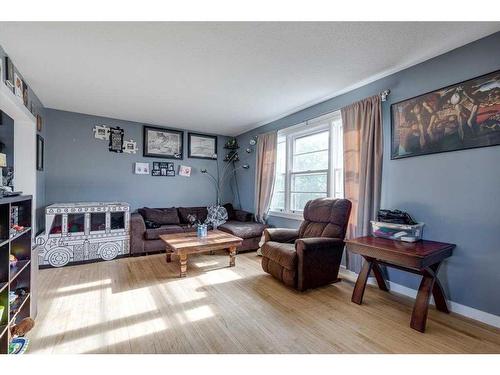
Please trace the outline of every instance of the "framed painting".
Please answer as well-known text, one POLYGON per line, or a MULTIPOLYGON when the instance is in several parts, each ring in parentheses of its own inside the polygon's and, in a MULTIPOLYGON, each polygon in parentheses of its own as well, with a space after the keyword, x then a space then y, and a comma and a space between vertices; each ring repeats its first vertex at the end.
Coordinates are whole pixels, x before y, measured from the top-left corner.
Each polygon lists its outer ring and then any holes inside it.
POLYGON ((206 135, 194 133, 188 133, 188 157, 190 158, 213 159, 217 159, 217 136, 206 135))
POLYGON ((500 70, 396 103, 391 105, 391 159, 397 159, 428 154, 491 146, 500 145, 500 70))
POLYGON ((123 151, 124 135, 124 131, 122 128, 118 127, 111 127, 109 130, 109 151, 111 152, 122 153, 123 151))
POLYGON ((36 153, 36 168, 39 172, 44 170, 44 138, 37 134, 36 153))
POLYGON ((149 126, 143 126, 143 156, 146 157, 181 159, 183 158, 183 132, 181 131, 149 126))

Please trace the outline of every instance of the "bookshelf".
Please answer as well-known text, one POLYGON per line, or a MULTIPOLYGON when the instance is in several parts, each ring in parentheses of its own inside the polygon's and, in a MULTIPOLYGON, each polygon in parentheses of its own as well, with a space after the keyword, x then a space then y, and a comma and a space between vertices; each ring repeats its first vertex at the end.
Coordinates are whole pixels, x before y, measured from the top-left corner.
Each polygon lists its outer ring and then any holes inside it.
POLYGON ((7 354, 10 340, 10 328, 23 319, 30 316, 31 293, 32 213, 32 196, 18 196, 16 197, 0 198, 0 312, 4 308, 0 317, 0 354, 7 354), (17 212, 17 223, 25 228, 20 231, 12 231, 12 227, 13 212, 17 212), (24 294, 9 302, 9 292, 24 290, 24 294), (11 254, 17 259, 16 265, 11 266, 9 260, 11 254))

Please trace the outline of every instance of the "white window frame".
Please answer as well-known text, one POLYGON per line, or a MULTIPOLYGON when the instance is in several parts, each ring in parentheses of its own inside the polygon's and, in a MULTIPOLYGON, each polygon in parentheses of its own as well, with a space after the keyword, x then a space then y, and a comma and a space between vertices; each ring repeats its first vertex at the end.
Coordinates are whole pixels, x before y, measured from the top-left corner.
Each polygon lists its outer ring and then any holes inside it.
MULTIPOLYGON (((269 212, 270 216, 282 217, 290 219, 303 220, 303 210, 291 210, 291 186, 293 175, 309 174, 314 173, 326 173, 327 177, 327 196, 339 196, 339 193, 334 191, 336 179, 341 177, 343 181, 343 168, 338 168, 339 164, 339 160, 333 160, 335 156, 333 150, 341 146, 342 140, 337 138, 342 137, 342 127, 332 125, 340 120, 340 111, 336 111, 278 131, 278 139, 286 138, 285 181, 285 208, 281 209, 271 208, 269 212), (328 169, 303 171, 297 172, 292 172, 293 158, 293 149, 297 138, 313 135, 313 134, 328 131, 329 140, 328 157, 328 169)), ((312 152, 318 152, 322 150, 316 150, 312 152)))

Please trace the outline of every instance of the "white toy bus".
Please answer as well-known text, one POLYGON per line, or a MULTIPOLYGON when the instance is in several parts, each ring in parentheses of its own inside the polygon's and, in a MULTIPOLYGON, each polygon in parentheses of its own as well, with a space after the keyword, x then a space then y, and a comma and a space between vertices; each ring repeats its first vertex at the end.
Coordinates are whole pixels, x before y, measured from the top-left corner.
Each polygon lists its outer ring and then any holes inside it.
POLYGON ((127 203, 113 202, 84 202, 80 203, 74 203, 54 204, 46 207, 45 226, 45 232, 39 235, 36 240, 39 251, 39 266, 45 266, 61 267, 70 263, 94 260, 110 260, 129 253, 129 232, 130 208, 127 203))

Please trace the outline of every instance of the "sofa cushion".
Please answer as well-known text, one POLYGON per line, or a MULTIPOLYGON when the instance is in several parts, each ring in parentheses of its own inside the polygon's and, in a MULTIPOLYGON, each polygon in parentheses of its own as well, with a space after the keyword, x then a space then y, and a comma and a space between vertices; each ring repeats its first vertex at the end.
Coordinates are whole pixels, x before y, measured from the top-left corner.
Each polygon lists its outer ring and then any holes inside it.
POLYGON ((208 213, 207 208, 205 207, 179 207, 178 210, 180 218, 180 222, 183 224, 188 224, 189 222, 188 215, 194 215, 198 221, 202 223, 206 220, 208 213))
POLYGON ((272 241, 268 241, 263 245, 261 249, 263 257, 267 258, 277 264, 289 270, 296 270, 297 264, 298 259, 294 244, 286 243, 281 243, 272 241))
POLYGON ((255 237, 260 237, 266 227, 264 224, 257 223, 253 222, 243 222, 232 220, 230 220, 219 226, 218 229, 244 239, 255 237))
POLYGON ((176 233, 182 233, 184 229, 180 226, 176 225, 162 225, 161 227, 152 229, 146 229, 145 235, 145 239, 148 240, 158 240, 160 235, 176 233))
POLYGON ((143 217, 145 221, 149 221, 160 225, 179 224, 179 216, 176 208, 151 208, 145 207, 138 210, 143 217))
POLYGON ((227 203, 222 206, 226 209, 228 216, 228 221, 233 220, 235 220, 235 211, 233 206, 231 203, 227 203))

